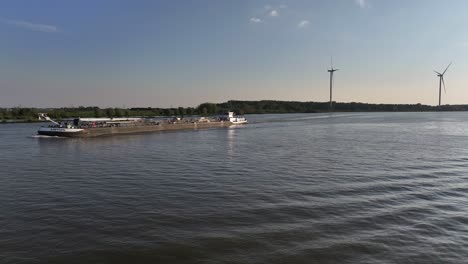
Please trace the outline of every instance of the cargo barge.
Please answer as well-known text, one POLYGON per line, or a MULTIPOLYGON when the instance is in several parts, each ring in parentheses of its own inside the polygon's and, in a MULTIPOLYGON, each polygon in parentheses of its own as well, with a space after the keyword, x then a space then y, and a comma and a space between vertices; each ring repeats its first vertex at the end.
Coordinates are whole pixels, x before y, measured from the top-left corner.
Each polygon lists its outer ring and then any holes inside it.
POLYGON ((37 131, 38 135, 65 137, 90 137, 109 136, 123 134, 133 134, 163 131, 186 130, 229 127, 231 125, 246 124, 247 120, 243 117, 235 116, 233 112, 230 112, 226 115, 213 118, 207 118, 203 117, 186 119, 187 118, 174 118, 162 120, 158 120, 147 118, 76 118, 69 122, 57 122, 48 117, 45 113, 39 114, 39 119, 51 122, 52 124, 46 127, 42 127, 37 131))

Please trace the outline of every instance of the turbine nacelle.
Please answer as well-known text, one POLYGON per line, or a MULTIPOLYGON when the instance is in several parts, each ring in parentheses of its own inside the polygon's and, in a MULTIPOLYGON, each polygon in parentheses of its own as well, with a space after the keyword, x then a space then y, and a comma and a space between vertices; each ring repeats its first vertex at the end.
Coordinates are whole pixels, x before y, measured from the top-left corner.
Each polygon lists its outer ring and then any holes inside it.
POLYGON ((443 73, 438 72, 434 70, 434 71, 437 75, 438 77, 442 77, 443 79, 443 76, 451 65, 453 63, 451 62, 446 68, 443 72, 443 73))
POLYGON ((337 69, 333 68, 333 60, 331 56, 330 61, 330 69, 328 69, 328 72, 332 73, 339 70, 340 69, 337 69))

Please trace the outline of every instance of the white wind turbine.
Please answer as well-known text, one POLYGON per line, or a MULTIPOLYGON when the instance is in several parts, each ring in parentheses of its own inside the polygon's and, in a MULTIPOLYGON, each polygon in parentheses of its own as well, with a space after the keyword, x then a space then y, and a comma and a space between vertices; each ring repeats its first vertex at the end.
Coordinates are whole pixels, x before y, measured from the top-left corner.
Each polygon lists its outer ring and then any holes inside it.
POLYGON ((439 106, 441 106, 441 94, 442 84, 444 87, 444 91, 446 94, 446 89, 444 79, 444 75, 452 63, 452 61, 443 72, 444 73, 440 73, 434 70, 434 71, 437 75, 439 78, 439 106))
POLYGON ((329 100, 330 106, 330 111, 331 111, 333 106, 332 95, 333 79, 334 72, 340 70, 338 69, 333 68, 333 62, 331 57, 331 66, 329 70, 328 71, 330 74, 330 102, 329 100))

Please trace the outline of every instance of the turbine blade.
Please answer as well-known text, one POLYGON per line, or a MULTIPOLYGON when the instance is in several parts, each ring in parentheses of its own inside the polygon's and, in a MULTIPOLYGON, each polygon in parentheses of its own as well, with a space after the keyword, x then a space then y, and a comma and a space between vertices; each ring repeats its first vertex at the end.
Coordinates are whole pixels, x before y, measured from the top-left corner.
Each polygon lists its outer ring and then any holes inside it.
POLYGON ((446 88, 443 76, 441 76, 442 83, 444 88, 444 92, 446 95, 446 88))
POLYGON ((439 75, 440 75, 442 74, 434 70, 435 73, 439 75))
POLYGON ((330 62, 331 68, 333 71, 333 59, 331 55, 330 62))
POLYGON ((453 63, 451 62, 447 67, 442 74, 442 75, 445 74, 445 73, 451 65, 453 63))

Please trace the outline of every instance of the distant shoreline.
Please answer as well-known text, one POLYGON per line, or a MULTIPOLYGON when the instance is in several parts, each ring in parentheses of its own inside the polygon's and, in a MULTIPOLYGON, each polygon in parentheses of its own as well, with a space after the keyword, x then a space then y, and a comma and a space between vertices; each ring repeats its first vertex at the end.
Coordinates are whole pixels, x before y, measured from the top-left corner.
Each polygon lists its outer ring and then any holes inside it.
POLYGON ((207 116, 225 113, 232 110, 238 114, 280 114, 341 112, 345 113, 356 112, 427 112, 450 111, 468 111, 468 105, 450 105, 434 106, 419 104, 378 104, 358 103, 354 102, 344 103, 339 102, 333 104, 333 109, 330 110, 329 102, 309 102, 287 101, 264 100, 258 101, 249 101, 231 100, 223 103, 203 103, 196 107, 157 108, 149 107, 117 108, 101 108, 93 106, 86 107, 82 106, 78 107, 48 108, 28 108, 22 107, 4 108, 0 108, 0 123, 21 123, 38 122, 37 117, 39 113, 47 113, 51 118, 58 119, 65 119, 77 117, 154 117, 181 116, 189 116, 196 115, 207 116))
MULTIPOLYGON (((248 115, 271 115, 278 114, 276 115, 297 114, 315 114, 338 113, 424 113, 447 112, 468 112, 468 110, 447 110, 445 111, 344 111, 322 112, 296 112, 274 113, 253 113, 248 115)), ((0 125, 13 124, 39 123, 48 123, 47 121, 37 120, 24 120, 8 119, 0 120, 0 125)), ((158 118, 156 117, 165 118, 171 118, 166 116, 145 116, 142 118, 158 118)), ((59 122, 63 119, 57 119, 59 122)), ((193 117, 191 116, 184 116, 187 117, 193 117)), ((64 120, 70 118, 64 118, 64 120)))

